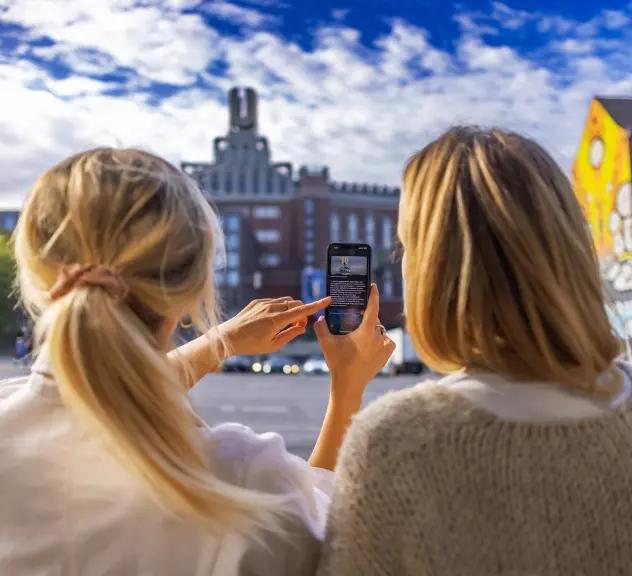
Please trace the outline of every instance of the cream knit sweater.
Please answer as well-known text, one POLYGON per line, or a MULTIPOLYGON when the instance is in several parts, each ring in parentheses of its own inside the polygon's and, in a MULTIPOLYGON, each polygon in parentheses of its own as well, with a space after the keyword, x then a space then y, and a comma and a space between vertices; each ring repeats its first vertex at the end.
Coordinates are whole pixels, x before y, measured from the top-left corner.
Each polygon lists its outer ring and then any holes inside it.
POLYGON ((454 392, 426 382, 408 390, 389 393, 360 413, 354 421, 341 451, 337 480, 320 569, 319 576, 461 576, 545 576, 603 576, 632 574, 632 407, 629 401, 613 414, 574 422, 532 423, 502 420, 454 392))

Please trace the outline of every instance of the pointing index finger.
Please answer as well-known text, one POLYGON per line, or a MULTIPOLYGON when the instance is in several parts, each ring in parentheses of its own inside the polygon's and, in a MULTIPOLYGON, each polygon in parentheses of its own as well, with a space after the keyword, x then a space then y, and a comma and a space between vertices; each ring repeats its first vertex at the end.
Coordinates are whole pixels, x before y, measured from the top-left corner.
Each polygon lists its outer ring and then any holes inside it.
POLYGON ((326 298, 304 305, 293 308, 285 312, 280 313, 278 317, 285 325, 305 317, 310 316, 323 309, 329 306, 331 300, 330 296, 326 298))

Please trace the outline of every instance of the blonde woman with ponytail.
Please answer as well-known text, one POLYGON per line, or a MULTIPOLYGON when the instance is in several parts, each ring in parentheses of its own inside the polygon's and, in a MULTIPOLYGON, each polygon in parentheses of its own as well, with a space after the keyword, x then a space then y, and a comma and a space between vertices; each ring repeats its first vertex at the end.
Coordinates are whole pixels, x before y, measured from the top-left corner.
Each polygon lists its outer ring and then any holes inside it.
MULTIPOLYGON (((588 226, 566 176, 539 144, 511 132, 464 127, 451 130, 416 154, 405 169, 398 228, 403 254, 408 330, 419 354, 428 366, 446 377, 384 396, 356 417, 342 447, 319 576, 540 575, 573 576, 628 574, 632 573, 632 366, 617 358, 622 348, 608 320, 597 262, 588 226)), ((327 349, 330 366, 337 365, 336 346, 327 349)))
MULTIPOLYGON (((137 150, 96 149, 68 158, 41 177, 27 199, 14 239, 21 301, 35 320, 39 354, 29 378, 0 383, 0 574, 15 576, 38 575, 131 576, 312 574, 327 508, 336 454, 354 406, 339 402, 329 407, 317 448, 308 463, 287 453, 280 435, 257 435, 237 423, 210 428, 195 415, 186 391, 231 354, 263 354, 277 350, 304 332, 307 317, 328 305, 327 299, 307 305, 289 298, 254 302, 233 319, 218 325, 212 263, 223 242, 212 209, 189 178, 160 158, 137 150), (169 353, 174 331, 184 318, 193 320, 203 336, 169 353)), ((331 390, 341 396, 353 382, 335 382, 331 390)))

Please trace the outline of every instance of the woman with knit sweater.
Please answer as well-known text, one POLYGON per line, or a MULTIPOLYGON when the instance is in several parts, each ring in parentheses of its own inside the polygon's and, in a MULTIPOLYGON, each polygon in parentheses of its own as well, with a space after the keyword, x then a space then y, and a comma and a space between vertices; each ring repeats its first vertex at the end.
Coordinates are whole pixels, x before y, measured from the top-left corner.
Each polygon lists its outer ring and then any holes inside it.
MULTIPOLYGON (((607 575, 632 573, 632 415, 630 366, 616 359, 621 347, 609 324, 591 234, 567 178, 547 153, 533 141, 505 131, 454 128, 414 156, 405 170, 398 231, 403 247, 409 333, 426 364, 447 377, 384 396, 355 417, 339 456, 337 482, 320 570, 321 576, 424 575, 607 575)), ((333 337, 321 339, 332 374, 343 361, 333 337)))

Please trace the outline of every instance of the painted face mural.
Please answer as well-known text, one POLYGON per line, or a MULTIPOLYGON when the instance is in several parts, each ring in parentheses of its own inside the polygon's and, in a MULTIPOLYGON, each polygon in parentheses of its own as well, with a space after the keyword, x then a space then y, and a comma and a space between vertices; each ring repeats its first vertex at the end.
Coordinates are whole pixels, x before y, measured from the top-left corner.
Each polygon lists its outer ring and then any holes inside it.
POLYGON ((622 336, 632 336, 632 189, 630 169, 630 136, 628 130, 632 120, 632 100, 610 99, 593 99, 578 155, 573 167, 572 174, 575 193, 585 212, 593 237, 607 293, 617 302, 610 311, 614 326, 622 336))

